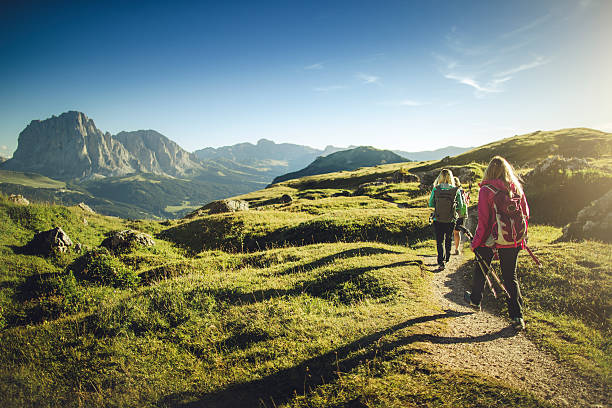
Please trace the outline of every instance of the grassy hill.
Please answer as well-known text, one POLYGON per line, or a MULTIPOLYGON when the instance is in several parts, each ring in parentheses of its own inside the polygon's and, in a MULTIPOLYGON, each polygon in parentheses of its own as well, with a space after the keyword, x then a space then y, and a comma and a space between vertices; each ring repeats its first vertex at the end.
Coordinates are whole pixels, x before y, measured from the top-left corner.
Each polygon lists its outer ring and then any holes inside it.
POLYGON ((516 167, 531 167, 538 161, 552 155, 560 155, 566 157, 588 158, 599 164, 610 164, 612 160, 612 134, 587 128, 569 128, 553 131, 539 131, 507 138, 475 148, 462 154, 428 164, 415 169, 417 171, 429 170, 437 168, 443 165, 465 165, 471 163, 478 163, 487 164, 492 156, 501 155, 516 167))
MULTIPOLYGON (((371 183, 401 171, 407 171, 417 163, 398 163, 291 180, 235 198, 247 200, 252 210, 237 213, 207 214, 171 221, 130 221, 86 213, 79 208, 40 204, 19 207, 0 196, 0 364, 0 406, 91 406, 235 407, 242 406, 328 407, 455 406, 486 407, 548 407, 550 403, 492 378, 445 369, 427 360, 428 348, 447 338, 447 324, 458 315, 442 310, 431 290, 432 272, 422 265, 423 257, 436 253, 425 206, 428 194, 415 183, 371 183), (23 247, 36 231, 61 226, 74 241, 84 244, 87 252, 40 256, 24 254, 23 247), (114 255, 96 249, 109 232, 126 228, 137 229, 155 236, 155 247, 137 247, 114 255), (115 279, 123 273, 133 277, 129 282, 115 279), (279 201, 284 194, 292 197, 291 203, 279 201)), ((560 227, 535 224, 531 226, 530 244, 545 266, 538 271, 524 253, 519 256, 519 276, 524 294, 528 337, 595 384, 609 385, 612 372, 610 342, 611 244, 590 241, 559 243, 560 227)), ((467 286, 473 266, 469 253, 459 272, 464 273, 467 286)), ((486 298, 494 313, 505 315, 503 303, 486 298)), ((144 182, 161 188, 155 179, 144 182)))
POLYGON ((66 183, 61 181, 56 180, 34 173, 27 173, 4 170, 0 170, 0 183, 15 184, 35 188, 53 188, 57 189, 66 187, 66 183))
POLYGON ((298 171, 289 173, 276 177, 271 184, 273 184, 292 179, 296 179, 307 176, 342 171, 348 171, 355 170, 361 167, 369 167, 381 164, 405 162, 409 160, 387 150, 381 150, 366 146, 362 146, 353 149, 342 151, 319 157, 313 162, 303 169, 298 171))

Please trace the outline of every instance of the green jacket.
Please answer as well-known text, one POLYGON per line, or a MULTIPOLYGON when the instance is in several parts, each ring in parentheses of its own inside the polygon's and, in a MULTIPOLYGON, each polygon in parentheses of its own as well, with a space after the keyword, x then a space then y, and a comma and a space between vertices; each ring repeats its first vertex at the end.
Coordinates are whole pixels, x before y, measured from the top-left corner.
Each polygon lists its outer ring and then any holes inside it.
MULTIPOLYGON (((455 199, 457 203, 457 217, 462 218, 466 217, 467 213, 467 206, 464 201, 461 186, 457 191, 455 199)), ((429 207, 435 207, 434 191, 437 189, 449 189, 453 188, 451 185, 444 183, 438 185, 432 190, 429 201, 429 207)), ((434 218, 435 221, 435 215, 434 218)))

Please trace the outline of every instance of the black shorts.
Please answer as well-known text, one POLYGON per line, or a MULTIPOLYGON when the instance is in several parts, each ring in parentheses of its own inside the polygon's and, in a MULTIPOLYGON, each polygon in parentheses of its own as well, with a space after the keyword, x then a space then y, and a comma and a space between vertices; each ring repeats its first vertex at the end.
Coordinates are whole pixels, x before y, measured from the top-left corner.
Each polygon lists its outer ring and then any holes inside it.
POLYGON ((458 218, 455 222, 454 230, 456 231, 460 231, 460 228, 458 227, 462 227, 464 222, 465 218, 458 218))

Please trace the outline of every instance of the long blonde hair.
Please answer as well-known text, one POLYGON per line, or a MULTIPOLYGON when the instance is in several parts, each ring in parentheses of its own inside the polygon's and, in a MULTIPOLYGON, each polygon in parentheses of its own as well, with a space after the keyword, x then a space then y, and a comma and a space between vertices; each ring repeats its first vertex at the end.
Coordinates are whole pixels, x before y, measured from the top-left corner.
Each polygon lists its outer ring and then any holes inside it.
POLYGON ((461 187, 461 182, 459 178, 455 176, 454 175, 453 179, 455 183, 455 187, 461 187))
POLYGON ((443 169, 440 173, 436 179, 433 184, 434 188, 438 185, 444 183, 448 184, 454 187, 455 185, 454 183, 452 171, 449 169, 443 169))
POLYGON ((511 165, 507 160, 500 156, 494 156, 491 160, 483 176, 483 181, 488 180, 498 179, 503 180, 510 192, 510 185, 514 184, 516 193, 520 196, 523 196, 524 192, 519 178, 511 165))

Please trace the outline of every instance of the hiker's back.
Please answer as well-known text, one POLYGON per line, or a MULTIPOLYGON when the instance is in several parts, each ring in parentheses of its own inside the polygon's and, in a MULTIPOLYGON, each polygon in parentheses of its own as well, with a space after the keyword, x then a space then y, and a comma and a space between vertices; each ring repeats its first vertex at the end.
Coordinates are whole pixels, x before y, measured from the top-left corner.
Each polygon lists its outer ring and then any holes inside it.
POLYGON ((439 222, 450 223, 456 219, 456 211, 457 205, 456 198, 458 187, 443 188, 440 184, 434 188, 435 211, 434 212, 435 220, 439 222))

